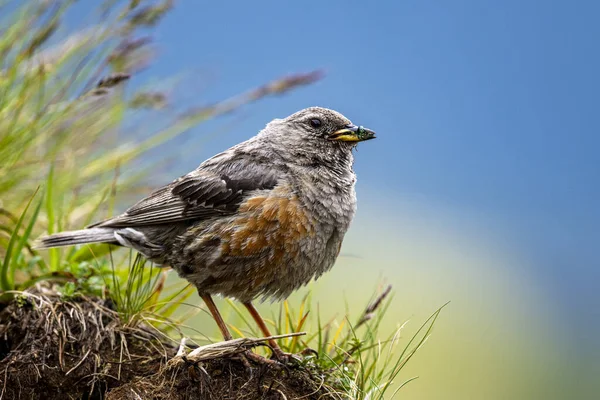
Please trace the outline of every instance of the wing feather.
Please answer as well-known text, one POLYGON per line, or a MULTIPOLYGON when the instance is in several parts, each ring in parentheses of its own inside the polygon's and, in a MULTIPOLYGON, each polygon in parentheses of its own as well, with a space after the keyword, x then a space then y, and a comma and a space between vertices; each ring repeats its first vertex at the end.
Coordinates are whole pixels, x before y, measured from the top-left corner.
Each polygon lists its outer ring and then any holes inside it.
POLYGON ((254 190, 272 189, 277 184, 279 177, 276 169, 272 168, 265 160, 238 154, 230 157, 228 161, 221 155, 216 163, 201 166, 196 170, 154 191, 147 197, 141 200, 119 216, 92 225, 89 227, 121 227, 153 225, 179 222, 189 220, 200 220, 220 215, 233 214, 247 195, 254 190))

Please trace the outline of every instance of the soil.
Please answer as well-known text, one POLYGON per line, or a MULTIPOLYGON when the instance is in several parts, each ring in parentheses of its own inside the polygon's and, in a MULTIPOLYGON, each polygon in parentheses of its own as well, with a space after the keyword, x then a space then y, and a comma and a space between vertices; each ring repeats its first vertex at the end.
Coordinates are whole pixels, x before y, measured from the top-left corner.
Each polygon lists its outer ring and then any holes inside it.
POLYGON ((226 399, 245 399, 249 400, 258 399, 276 400, 289 399, 323 399, 340 398, 334 396, 319 383, 317 378, 303 370, 296 369, 276 370, 271 367, 258 367, 249 372, 240 360, 234 359, 220 359, 211 361, 202 365, 191 365, 184 362, 167 368, 156 375, 129 383, 110 391, 107 400, 167 399, 172 400, 199 399, 209 399, 213 400, 226 399))
POLYGON ((341 398, 323 383, 323 374, 313 367, 291 366, 281 369, 255 364, 249 370, 238 357, 229 356, 193 363, 176 356, 177 348, 173 342, 166 341, 151 328, 140 325, 133 327, 124 326, 109 301, 97 298, 80 297, 66 301, 51 291, 35 291, 14 300, 0 311, 0 400, 25 399, 80 399, 84 400, 157 399, 181 400, 188 399, 337 399, 341 398))

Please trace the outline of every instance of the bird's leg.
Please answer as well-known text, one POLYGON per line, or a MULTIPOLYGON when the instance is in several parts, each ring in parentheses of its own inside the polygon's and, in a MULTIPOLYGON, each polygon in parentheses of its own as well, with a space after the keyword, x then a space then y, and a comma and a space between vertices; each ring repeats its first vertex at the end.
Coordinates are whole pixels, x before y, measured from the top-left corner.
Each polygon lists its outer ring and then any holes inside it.
MULTIPOLYGON (((222 334, 225 341, 233 340, 233 338, 223 319, 212 298, 209 294, 199 293, 200 296, 203 300, 207 306, 210 312, 217 324, 222 334)), ((267 359, 248 350, 243 353, 246 358, 241 357, 244 364, 245 364, 246 368, 251 369, 248 363, 247 359, 253 360, 258 363, 270 365, 277 367, 281 365, 275 361, 267 359)))
POLYGON ((225 341, 233 340, 233 338, 226 325, 223 319, 212 298, 209 294, 204 294, 198 293, 203 300, 207 306, 211 314, 218 326, 219 330, 220 330, 225 341))
MULTIPOLYGON (((261 316, 258 311, 251 302, 243 302, 244 306, 246 307, 253 318, 257 324, 262 333, 267 337, 273 336, 272 335, 265 322, 261 316)), ((275 356, 279 360, 286 360, 288 357, 279 346, 277 342, 273 339, 269 339, 269 344, 271 347, 275 356)))

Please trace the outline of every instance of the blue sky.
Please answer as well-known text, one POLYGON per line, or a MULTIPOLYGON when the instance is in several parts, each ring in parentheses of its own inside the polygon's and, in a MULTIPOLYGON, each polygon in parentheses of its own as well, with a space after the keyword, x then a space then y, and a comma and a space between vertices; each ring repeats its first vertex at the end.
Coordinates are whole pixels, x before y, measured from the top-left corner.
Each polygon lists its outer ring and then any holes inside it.
POLYGON ((597 351, 596 338, 600 331, 599 281, 600 205, 600 114, 598 110, 600 54, 598 50, 600 1, 530 1, 425 0, 385 1, 307 1, 291 2, 271 1, 221 2, 180 1, 155 34, 160 59, 143 77, 155 82, 180 71, 188 72, 182 95, 202 103, 220 100, 285 74, 323 68, 328 72, 325 80, 285 96, 268 99, 244 109, 239 115, 188 132, 175 146, 192 142, 200 135, 227 127, 224 133, 194 149, 186 146, 172 176, 187 172, 209 156, 253 135, 270 119, 288 115, 304 107, 319 105, 339 110, 356 123, 376 130, 379 139, 360 145, 356 159, 359 199, 385 196, 389 214, 394 214, 394 200, 422 202, 478 222, 481 233, 520 253, 539 287, 551 294, 557 317, 571 328, 569 340, 581 344, 581 352, 597 351))

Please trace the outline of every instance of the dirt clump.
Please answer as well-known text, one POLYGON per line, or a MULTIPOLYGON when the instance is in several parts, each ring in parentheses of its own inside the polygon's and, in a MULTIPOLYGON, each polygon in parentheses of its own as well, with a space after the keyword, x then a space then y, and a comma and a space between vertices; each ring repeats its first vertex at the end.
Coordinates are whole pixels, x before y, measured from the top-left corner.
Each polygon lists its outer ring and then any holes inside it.
POLYGON ((66 300, 54 291, 37 289, 18 296, 0 311, 0 399, 88 400, 153 399, 175 400, 194 399, 324 399, 341 399, 323 383, 323 373, 313 365, 291 365, 280 369, 254 364, 249 370, 238 356, 225 356, 194 362, 177 355, 178 347, 174 342, 166 339, 153 328, 139 324, 134 327, 123 325, 110 300, 80 296, 66 300))
POLYGON ((229 400, 240 399, 238 400, 270 399, 274 400, 291 399, 339 399, 322 384, 323 381, 303 368, 291 368, 278 370, 268 366, 264 366, 253 368, 251 373, 238 359, 226 358, 213 360, 196 365, 187 363, 182 360, 169 365, 154 376, 146 377, 124 385, 110 391, 106 400, 137 400, 141 399, 180 400, 192 399, 229 400))
POLYGON ((102 399, 107 391, 137 377, 149 375, 160 369, 175 352, 175 347, 171 344, 161 341, 151 329, 140 326, 133 328, 123 326, 110 301, 97 298, 78 297, 64 301, 58 293, 47 290, 37 290, 17 297, 0 312, 0 391, 2 399, 102 399))

